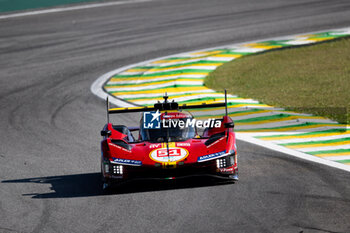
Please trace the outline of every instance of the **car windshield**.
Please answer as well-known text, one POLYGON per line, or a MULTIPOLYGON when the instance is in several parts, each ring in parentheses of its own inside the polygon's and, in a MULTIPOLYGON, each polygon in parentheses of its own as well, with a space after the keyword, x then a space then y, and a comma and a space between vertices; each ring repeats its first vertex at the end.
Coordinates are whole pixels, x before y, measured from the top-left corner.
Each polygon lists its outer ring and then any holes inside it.
POLYGON ((142 138, 144 141, 159 142, 169 142, 184 141, 195 137, 195 128, 189 124, 186 128, 186 120, 191 118, 181 118, 179 119, 172 119, 165 124, 161 124, 160 128, 156 129, 148 129, 142 128, 141 133, 142 138), (184 122, 182 123, 179 122, 184 122))

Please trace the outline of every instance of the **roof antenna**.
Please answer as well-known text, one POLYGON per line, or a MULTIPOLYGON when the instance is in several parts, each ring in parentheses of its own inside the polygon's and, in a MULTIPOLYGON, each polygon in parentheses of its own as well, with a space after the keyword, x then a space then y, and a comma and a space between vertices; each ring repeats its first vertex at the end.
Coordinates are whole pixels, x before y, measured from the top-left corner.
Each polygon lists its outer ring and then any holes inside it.
POLYGON ((109 97, 107 96, 106 100, 106 104, 107 116, 107 124, 109 124, 109 97))
POLYGON ((228 116, 227 103, 227 91, 225 88, 225 115, 228 116))
POLYGON ((164 103, 167 103, 168 101, 167 102, 168 96, 166 91, 164 97, 163 95, 164 101, 164 103))

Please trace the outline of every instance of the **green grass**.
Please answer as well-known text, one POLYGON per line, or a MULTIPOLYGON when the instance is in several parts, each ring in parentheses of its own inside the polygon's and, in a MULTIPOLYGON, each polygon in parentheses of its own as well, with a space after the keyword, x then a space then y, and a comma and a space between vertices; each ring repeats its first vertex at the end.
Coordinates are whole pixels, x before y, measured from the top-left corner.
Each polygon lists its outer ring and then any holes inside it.
POLYGON ((223 65, 209 75, 205 81, 205 85, 213 89, 222 91, 226 88, 229 93, 238 95, 241 97, 252 98, 267 104, 300 112, 309 113, 329 118, 342 123, 350 124, 350 38, 345 38, 340 40, 309 46, 279 50, 253 55, 246 56, 223 65))

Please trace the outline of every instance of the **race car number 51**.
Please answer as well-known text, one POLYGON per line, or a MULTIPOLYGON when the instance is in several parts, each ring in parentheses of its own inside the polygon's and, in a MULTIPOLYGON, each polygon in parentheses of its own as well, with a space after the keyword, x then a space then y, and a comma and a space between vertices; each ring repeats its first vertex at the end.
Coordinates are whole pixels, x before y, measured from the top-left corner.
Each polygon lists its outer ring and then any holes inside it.
POLYGON ((168 150, 166 149, 161 149, 157 150, 157 155, 158 159, 160 157, 165 157, 169 155, 170 156, 181 156, 181 152, 180 148, 171 148, 170 150, 169 148, 169 153, 168 155, 168 150))
POLYGON ((182 160, 188 156, 188 152, 186 149, 180 148, 169 148, 169 152, 168 154, 168 149, 164 148, 159 148, 161 149, 156 149, 151 152, 150 154, 150 158, 155 161, 163 163, 164 162, 174 162, 182 160))

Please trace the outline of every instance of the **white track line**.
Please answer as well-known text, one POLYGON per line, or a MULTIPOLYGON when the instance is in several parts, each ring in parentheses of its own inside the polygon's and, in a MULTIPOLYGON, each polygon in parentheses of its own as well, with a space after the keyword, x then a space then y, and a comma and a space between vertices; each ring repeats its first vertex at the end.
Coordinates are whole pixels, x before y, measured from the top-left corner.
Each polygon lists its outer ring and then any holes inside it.
POLYGON ((255 138, 252 137, 243 133, 236 133, 237 139, 238 139, 252 143, 269 149, 277 151, 294 156, 295 157, 310 161, 328 166, 336 168, 350 172, 350 166, 336 162, 328 160, 304 153, 291 149, 281 146, 265 141, 255 138))
POLYGON ((350 160, 350 155, 346 155, 342 156, 333 156, 324 157, 322 158, 335 161, 344 160, 350 160))
POLYGON ((339 134, 341 135, 325 136, 317 137, 299 138, 288 139, 270 140, 266 139, 263 141, 267 141, 278 144, 291 143, 297 143, 318 141, 318 142, 330 140, 339 139, 350 137, 350 134, 339 134))
POLYGON ((86 9, 102 7, 111 6, 112 6, 135 3, 146 2, 155 1, 153 0, 127 0, 123 1, 109 2, 90 4, 82 5, 66 7, 50 8, 51 9, 37 10, 28 12, 14 13, 15 14, 0 15, 0 19, 6 19, 19 17, 28 16, 38 15, 52 13, 62 12, 79 10, 86 9))
POLYGON ((346 149, 350 149, 350 145, 348 144, 343 144, 345 145, 332 146, 328 146, 312 147, 296 148, 293 149, 304 152, 311 152, 322 151, 335 150, 346 149))

